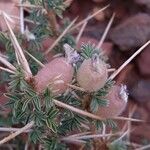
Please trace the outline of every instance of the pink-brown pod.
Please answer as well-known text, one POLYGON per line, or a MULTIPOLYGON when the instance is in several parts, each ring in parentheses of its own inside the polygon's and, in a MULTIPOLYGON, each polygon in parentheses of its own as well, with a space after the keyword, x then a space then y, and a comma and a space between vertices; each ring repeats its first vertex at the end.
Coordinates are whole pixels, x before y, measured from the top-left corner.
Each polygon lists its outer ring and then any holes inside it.
POLYGON ((67 83, 68 85, 71 81, 73 76, 74 70, 71 64, 69 63, 68 63, 67 59, 63 57, 58 57, 60 58, 56 58, 49 63, 44 66, 46 67, 44 67, 39 71, 35 77, 35 85, 36 91, 40 93, 44 91, 48 86, 52 92, 55 96, 61 94, 65 92, 68 86, 67 83))
POLYGON ((114 86, 113 86, 107 95, 106 98, 109 102, 108 106, 104 107, 99 107, 98 111, 95 114, 103 118, 112 118, 117 116, 121 114, 124 110, 127 104, 128 99, 128 95, 126 91, 126 86, 122 85, 121 86, 117 85, 116 85, 114 86))
POLYGON ((88 92, 94 92, 99 90, 100 89, 104 86, 106 82, 108 77, 107 66, 103 61, 99 59, 98 61, 99 62, 94 65, 93 66, 93 62, 91 58, 88 59, 83 61, 83 62, 77 72, 77 80, 80 86, 86 90, 88 92))
MULTIPOLYGON (((17 5, 17 0, 0 0, 0 10, 5 12, 8 16, 11 15, 10 18, 12 17, 11 16, 19 17, 20 12, 19 7, 15 6, 17 5)), ((0 19, 0 28, 2 31, 6 31, 7 29, 6 23, 5 22, 1 14, 0 19)), ((17 20, 13 18, 12 19, 14 22, 10 22, 10 25, 12 29, 17 28, 15 27, 19 26, 19 20, 17 20)))

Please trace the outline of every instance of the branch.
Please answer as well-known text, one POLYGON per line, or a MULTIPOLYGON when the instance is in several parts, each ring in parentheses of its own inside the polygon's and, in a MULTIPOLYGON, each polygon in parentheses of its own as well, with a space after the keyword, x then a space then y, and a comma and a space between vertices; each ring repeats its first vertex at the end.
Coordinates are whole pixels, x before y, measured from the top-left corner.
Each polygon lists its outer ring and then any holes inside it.
MULTIPOLYGON (((15 132, 20 130, 20 128, 13 128, 9 127, 11 128, 4 127, 0 127, 0 132, 15 132)), ((29 129, 27 130, 25 130, 24 133, 27 133, 32 131, 29 129)))
MULTIPOLYGON (((67 109, 76 113, 84 116, 87 117, 98 120, 105 120, 105 118, 102 118, 98 116, 88 112, 82 110, 69 105, 59 101, 55 99, 53 99, 54 103, 59 107, 61 107, 67 109)), ((142 120, 136 119, 124 117, 113 117, 115 118, 111 118, 109 119, 120 120, 128 121, 141 122, 145 122, 142 120)))
POLYGON ((25 126, 21 128, 17 131, 4 138, 0 141, 0 145, 1 145, 9 141, 22 133, 29 129, 33 127, 34 123, 34 121, 32 121, 26 125, 25 126))

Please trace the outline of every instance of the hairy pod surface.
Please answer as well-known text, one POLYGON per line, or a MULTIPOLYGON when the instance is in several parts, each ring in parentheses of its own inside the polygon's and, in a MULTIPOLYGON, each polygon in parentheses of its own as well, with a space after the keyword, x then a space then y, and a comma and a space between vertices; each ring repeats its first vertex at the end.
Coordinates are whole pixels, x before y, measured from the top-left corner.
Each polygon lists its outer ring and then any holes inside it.
POLYGON ((67 59, 63 57, 58 57, 60 58, 56 58, 47 64, 39 71, 35 77, 35 85, 36 91, 40 93, 44 91, 48 86, 54 95, 58 95, 64 93, 66 90, 68 86, 67 83, 68 85, 71 81, 73 76, 74 70, 71 64, 67 62, 67 59))
POLYGON ((98 115, 103 118, 110 118, 115 117, 121 114, 124 110, 127 104, 128 99, 128 95, 126 91, 126 86, 120 85, 122 86, 116 85, 114 85, 109 92, 106 97, 106 98, 109 102, 108 106, 104 107, 99 107, 98 112, 97 110, 96 115, 98 115))
POLYGON ((77 80, 80 86, 86 90, 88 92, 93 92, 97 91, 102 88, 105 84, 107 80, 108 76, 107 67, 105 63, 101 60, 100 59, 98 64, 96 64, 96 70, 93 66, 92 63, 92 59, 86 59, 88 60, 84 60, 77 72, 77 80))

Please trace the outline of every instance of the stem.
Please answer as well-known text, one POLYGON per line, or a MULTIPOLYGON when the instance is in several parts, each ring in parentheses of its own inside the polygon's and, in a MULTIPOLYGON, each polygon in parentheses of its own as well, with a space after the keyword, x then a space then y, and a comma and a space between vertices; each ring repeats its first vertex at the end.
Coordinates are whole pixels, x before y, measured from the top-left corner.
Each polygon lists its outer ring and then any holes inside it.
MULTIPOLYGON (((20 130, 20 128, 12 128, 0 127, 0 132, 15 132, 20 130)), ((24 133, 26 133, 31 132, 30 128, 29 130, 24 131, 24 133)))
POLYGON ((53 10, 48 10, 47 14, 49 22, 49 26, 51 26, 52 30, 53 30, 55 35, 57 35, 58 31, 58 24, 57 23, 56 16, 53 10))
POLYGON ((25 126, 21 128, 17 131, 4 138, 0 141, 0 145, 1 145, 9 141, 22 133, 27 130, 33 127, 34 123, 34 121, 32 121, 26 125, 25 126))
MULTIPOLYGON (((61 107, 72 111, 79 114, 93 119, 100 120, 105 120, 105 118, 102 118, 98 116, 88 112, 82 110, 69 105, 59 101, 55 99, 53 99, 54 103, 59 107, 61 107)), ((136 119, 123 117, 115 117, 113 118, 110 119, 120 120, 129 121, 139 122, 143 122, 143 120, 136 119)))

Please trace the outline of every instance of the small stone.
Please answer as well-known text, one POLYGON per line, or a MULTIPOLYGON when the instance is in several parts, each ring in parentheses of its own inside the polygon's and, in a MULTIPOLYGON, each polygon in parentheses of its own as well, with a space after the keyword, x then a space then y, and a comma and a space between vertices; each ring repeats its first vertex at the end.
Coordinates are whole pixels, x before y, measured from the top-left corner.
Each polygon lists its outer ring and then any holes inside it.
POLYGON ((147 42, 150 38, 150 27, 149 29, 150 23, 150 16, 148 14, 144 13, 140 13, 136 15, 132 17, 131 17, 123 22, 121 23, 113 29, 110 35, 110 38, 115 44, 119 46, 121 50, 130 50, 131 48, 138 47, 142 45, 147 42))
POLYGON ((140 106, 138 106, 134 113, 132 117, 138 119, 146 121, 149 117, 148 113, 147 113, 145 108, 140 106))
POLYGON ((150 101, 150 80, 141 80, 136 84, 135 84, 129 92, 129 95, 135 99, 133 100, 135 100, 140 103, 144 103, 148 101, 150 101))
POLYGON ((140 74, 144 76, 145 77, 149 77, 150 75, 150 46, 148 46, 140 55, 137 60, 137 64, 139 69, 140 74))
POLYGON ((135 0, 135 4, 136 3, 140 5, 144 5, 149 8, 150 8, 150 0, 135 0))

